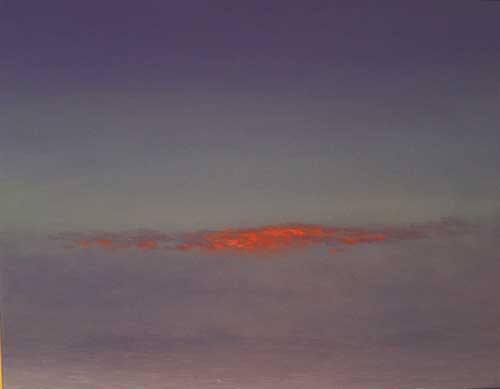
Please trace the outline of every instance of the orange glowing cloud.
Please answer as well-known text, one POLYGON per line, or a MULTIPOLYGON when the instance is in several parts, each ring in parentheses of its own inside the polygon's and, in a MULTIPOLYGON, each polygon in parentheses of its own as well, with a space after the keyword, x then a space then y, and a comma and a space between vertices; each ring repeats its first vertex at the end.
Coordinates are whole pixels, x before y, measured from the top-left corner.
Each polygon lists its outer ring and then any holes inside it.
POLYGON ((158 246, 157 242, 153 240, 146 240, 142 241, 138 241, 136 244, 136 247, 143 250, 147 250, 156 249, 158 246))
POLYGON ((345 247, 363 244, 380 243, 387 241, 424 239, 433 236, 451 235, 470 231, 471 225, 456 219, 442 219, 441 221, 404 227, 388 226, 359 228, 305 224, 270 225, 252 228, 245 228, 235 229, 231 228, 209 231, 199 231, 181 234, 171 235, 151 230, 141 230, 133 232, 84 234, 80 233, 63 233, 51 237, 55 239, 73 242, 73 247, 88 248, 92 246, 108 249, 117 249, 134 248, 142 250, 148 250, 167 249, 179 251, 201 250, 202 252, 219 251, 250 253, 274 252, 289 249, 303 248, 314 245, 322 245, 327 246, 329 253, 335 253, 345 247))
POLYGON ((191 235, 191 239, 179 245, 178 249, 185 251, 194 249, 211 250, 232 250, 245 252, 268 251, 274 251, 294 247, 302 247, 334 238, 337 229, 314 225, 309 225, 301 224, 299 225, 273 226, 266 226, 257 228, 245 229, 226 229, 218 231, 210 231, 191 235))

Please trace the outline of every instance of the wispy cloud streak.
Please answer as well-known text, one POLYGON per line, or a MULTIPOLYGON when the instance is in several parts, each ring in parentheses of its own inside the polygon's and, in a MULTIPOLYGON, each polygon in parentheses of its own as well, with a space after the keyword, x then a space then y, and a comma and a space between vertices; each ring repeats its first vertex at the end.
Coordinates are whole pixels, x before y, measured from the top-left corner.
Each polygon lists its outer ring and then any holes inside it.
POLYGON ((70 247, 88 248, 92 246, 108 249, 132 249, 149 250, 164 249, 182 251, 199 250, 203 252, 223 251, 255 253, 272 252, 302 248, 314 245, 323 245, 332 253, 350 246, 391 241, 414 240, 455 235, 472 231, 475 226, 461 220, 450 218, 446 218, 435 222, 416 224, 405 226, 352 227, 294 223, 277 225, 269 225, 251 228, 228 228, 217 230, 206 230, 174 234, 168 234, 153 230, 141 230, 125 232, 102 232, 92 233, 68 232, 51 235, 52 239, 70 242, 70 247))

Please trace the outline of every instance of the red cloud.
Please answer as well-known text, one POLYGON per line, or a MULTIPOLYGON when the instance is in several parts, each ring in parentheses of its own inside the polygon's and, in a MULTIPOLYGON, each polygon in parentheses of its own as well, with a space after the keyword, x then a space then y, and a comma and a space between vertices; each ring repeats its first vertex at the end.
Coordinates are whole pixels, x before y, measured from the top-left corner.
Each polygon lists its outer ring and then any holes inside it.
POLYGON ((266 226, 257 228, 245 229, 226 229, 218 231, 212 231, 197 233, 187 237, 186 241, 177 246, 181 250, 201 249, 204 250, 221 250, 225 249, 248 252, 265 251, 273 251, 293 247, 303 247, 310 244, 319 243, 329 238, 333 238, 336 233, 336 229, 315 225, 294 224, 282 226, 266 226))
POLYGON ((411 225, 407 227, 388 226, 359 228, 304 224, 271 225, 253 228, 235 229, 230 228, 212 231, 203 231, 174 235, 170 235, 151 230, 142 230, 133 232, 84 234, 78 233, 63 233, 51 237, 54 239, 71 241, 75 247, 85 247, 95 246, 108 249, 115 249, 134 248, 144 250, 152 250, 161 248, 182 251, 196 250, 207 251, 258 252, 274 252, 286 249, 299 248, 318 244, 327 246, 332 253, 336 252, 339 247, 399 240, 412 240, 436 236, 460 234, 471 230, 472 225, 456 219, 443 219, 438 222, 411 225))

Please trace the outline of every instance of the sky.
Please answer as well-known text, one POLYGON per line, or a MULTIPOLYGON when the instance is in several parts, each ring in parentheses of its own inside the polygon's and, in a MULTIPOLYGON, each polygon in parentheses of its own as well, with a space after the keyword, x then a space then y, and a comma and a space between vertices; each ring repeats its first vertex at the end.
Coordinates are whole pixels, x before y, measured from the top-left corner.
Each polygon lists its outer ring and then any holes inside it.
POLYGON ((5 379, 7 388, 268 388, 449 388, 500 385, 500 302, 498 298, 500 210, 500 72, 500 1, 349 2, 345 1, 119 1, 3 0, 0 6, 0 215, 2 313, 5 330, 5 379))

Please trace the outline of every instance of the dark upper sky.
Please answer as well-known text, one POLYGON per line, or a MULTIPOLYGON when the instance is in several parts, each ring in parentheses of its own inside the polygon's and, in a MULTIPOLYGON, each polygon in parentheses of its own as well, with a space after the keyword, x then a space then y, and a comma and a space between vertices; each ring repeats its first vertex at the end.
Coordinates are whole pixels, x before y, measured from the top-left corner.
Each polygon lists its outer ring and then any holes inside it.
MULTIPOLYGON (((480 70, 495 69, 499 61, 497 33, 497 5, 486 2, 415 2, 411 5, 389 0, 382 5, 374 2, 359 3, 318 1, 254 2, 250 4, 237 4, 231 1, 220 1, 215 4, 197 1, 136 1, 106 2, 90 1, 83 3, 50 0, 43 3, 19 0, 4 2, 2 9, 2 42, 8 50, 2 61, 5 65, 14 65, 17 74, 44 75, 48 81, 65 80, 89 82, 111 80, 124 82, 124 75, 144 81, 192 82, 204 81, 214 83, 227 79, 229 87, 235 80, 261 82, 300 81, 307 78, 341 75, 351 80, 362 73, 369 74, 374 82, 390 73, 413 72, 415 81, 423 81, 433 73, 439 71, 435 76, 445 80, 447 75, 441 73, 446 68, 449 76, 464 75, 480 70)), ((483 72, 482 81, 492 78, 483 72)))
POLYGON ((7 380, 12 386, 50 388, 111 387, 260 387, 362 388, 395 387, 457 387, 457 383, 500 384, 495 356, 498 352, 498 228, 492 227, 500 212, 500 94, 500 2, 476 1, 245 1, 44 1, 2 0, 0 7, 0 227, 3 245, 3 294, 7 323, 7 380), (71 230, 81 237, 102 230, 119 234, 144 228, 173 233, 225 228, 256 228, 265 224, 312 223, 334 226, 391 226, 433 222, 449 215, 480 223, 476 235, 414 241, 383 242, 332 255, 310 248, 269 259, 188 252, 132 251, 68 250, 46 236, 71 230))

